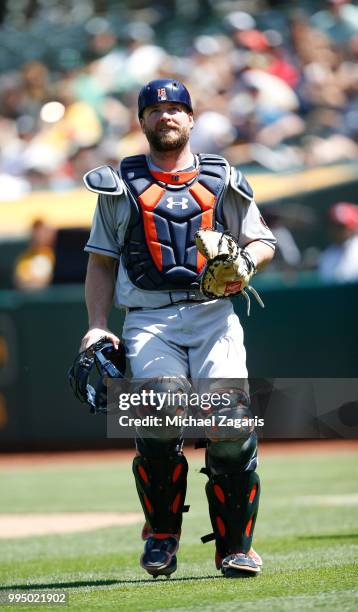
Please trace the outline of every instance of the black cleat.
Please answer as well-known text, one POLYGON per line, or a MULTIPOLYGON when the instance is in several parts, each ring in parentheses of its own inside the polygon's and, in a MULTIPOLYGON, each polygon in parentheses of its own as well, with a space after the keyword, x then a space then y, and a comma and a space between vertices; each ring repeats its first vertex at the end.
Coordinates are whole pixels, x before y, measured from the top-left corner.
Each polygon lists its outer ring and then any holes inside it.
POLYGON ((176 555, 179 545, 177 537, 173 535, 166 538, 157 538, 150 536, 146 541, 143 555, 141 556, 140 563, 143 569, 144 569, 155 578, 160 575, 164 575, 168 577, 177 570, 177 560, 176 555))
POLYGON ((260 567, 251 556, 249 556, 243 553, 237 553, 229 555, 222 560, 221 570, 223 574, 226 578, 232 578, 248 576, 254 576, 260 573, 260 567))

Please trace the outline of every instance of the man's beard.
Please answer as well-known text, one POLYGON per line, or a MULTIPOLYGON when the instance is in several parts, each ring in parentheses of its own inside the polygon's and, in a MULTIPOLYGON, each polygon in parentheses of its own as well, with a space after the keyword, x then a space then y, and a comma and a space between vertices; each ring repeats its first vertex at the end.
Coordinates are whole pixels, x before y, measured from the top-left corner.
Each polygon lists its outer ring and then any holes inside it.
POLYGON ((151 147, 156 150, 162 152, 183 149, 189 139, 190 131, 186 128, 172 128, 170 132, 164 132, 152 130, 146 126, 145 130, 145 134, 151 147))

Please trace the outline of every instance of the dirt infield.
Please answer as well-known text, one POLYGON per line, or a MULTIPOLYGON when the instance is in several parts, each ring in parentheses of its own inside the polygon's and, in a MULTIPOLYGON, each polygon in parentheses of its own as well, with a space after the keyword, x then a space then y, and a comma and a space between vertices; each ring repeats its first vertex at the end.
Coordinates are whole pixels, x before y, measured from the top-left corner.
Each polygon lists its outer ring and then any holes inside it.
MULTIPOLYGON (((45 452, 11 453, 0 453, 0 469, 7 469, 23 467, 31 468, 34 466, 42 465, 99 463, 117 461, 131 462, 135 454, 135 449, 131 450, 112 450, 45 452)), ((286 440, 281 442, 270 442, 264 441, 259 443, 260 455, 265 456, 265 454, 313 453, 330 452, 358 452, 358 440, 286 440)), ((204 453, 203 449, 196 449, 189 447, 184 450, 187 457, 198 458, 202 457, 204 453)))
POLYGON ((118 525, 122 526, 143 523, 143 516, 141 513, 87 512, 68 512, 66 513, 48 513, 12 514, 0 514, 0 539, 4 538, 9 539, 42 535, 70 533, 88 531, 111 526, 118 525))

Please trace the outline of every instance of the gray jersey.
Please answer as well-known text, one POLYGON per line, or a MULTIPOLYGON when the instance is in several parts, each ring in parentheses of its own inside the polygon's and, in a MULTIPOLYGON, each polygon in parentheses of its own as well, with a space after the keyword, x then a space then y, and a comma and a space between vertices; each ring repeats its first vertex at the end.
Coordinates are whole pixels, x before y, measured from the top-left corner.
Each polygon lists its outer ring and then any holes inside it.
MULTIPOLYGON (((125 194, 118 196, 111 196, 99 194, 90 235, 85 251, 109 256, 119 260, 119 268, 115 291, 115 305, 125 307, 145 307, 154 308, 161 307, 185 300, 201 300, 205 299, 199 290, 189 291, 150 291, 136 288, 130 280, 123 263, 121 253, 130 216, 130 204, 125 194)), ((245 247, 252 241, 260 240, 274 249, 276 241, 272 233, 263 220, 256 204, 253 200, 250 202, 233 189, 229 183, 223 204, 223 213, 226 227, 238 240, 240 246, 245 247)))

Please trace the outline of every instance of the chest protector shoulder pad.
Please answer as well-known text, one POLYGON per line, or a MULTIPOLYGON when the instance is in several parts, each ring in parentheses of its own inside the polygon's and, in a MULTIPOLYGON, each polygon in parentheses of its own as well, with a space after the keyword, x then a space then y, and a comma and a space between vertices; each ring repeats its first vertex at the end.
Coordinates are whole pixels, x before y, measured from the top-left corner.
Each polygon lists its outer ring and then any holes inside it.
POLYGON ((121 177, 124 182, 131 205, 131 214, 123 250, 124 261, 130 280, 140 289, 162 291, 188 290, 198 288, 198 277, 207 260, 196 249, 194 237, 197 230, 206 227, 223 231, 222 203, 230 178, 230 167, 224 158, 214 155, 199 155, 199 165, 195 170, 172 173, 150 171, 144 155, 125 158, 121 164, 121 177))

